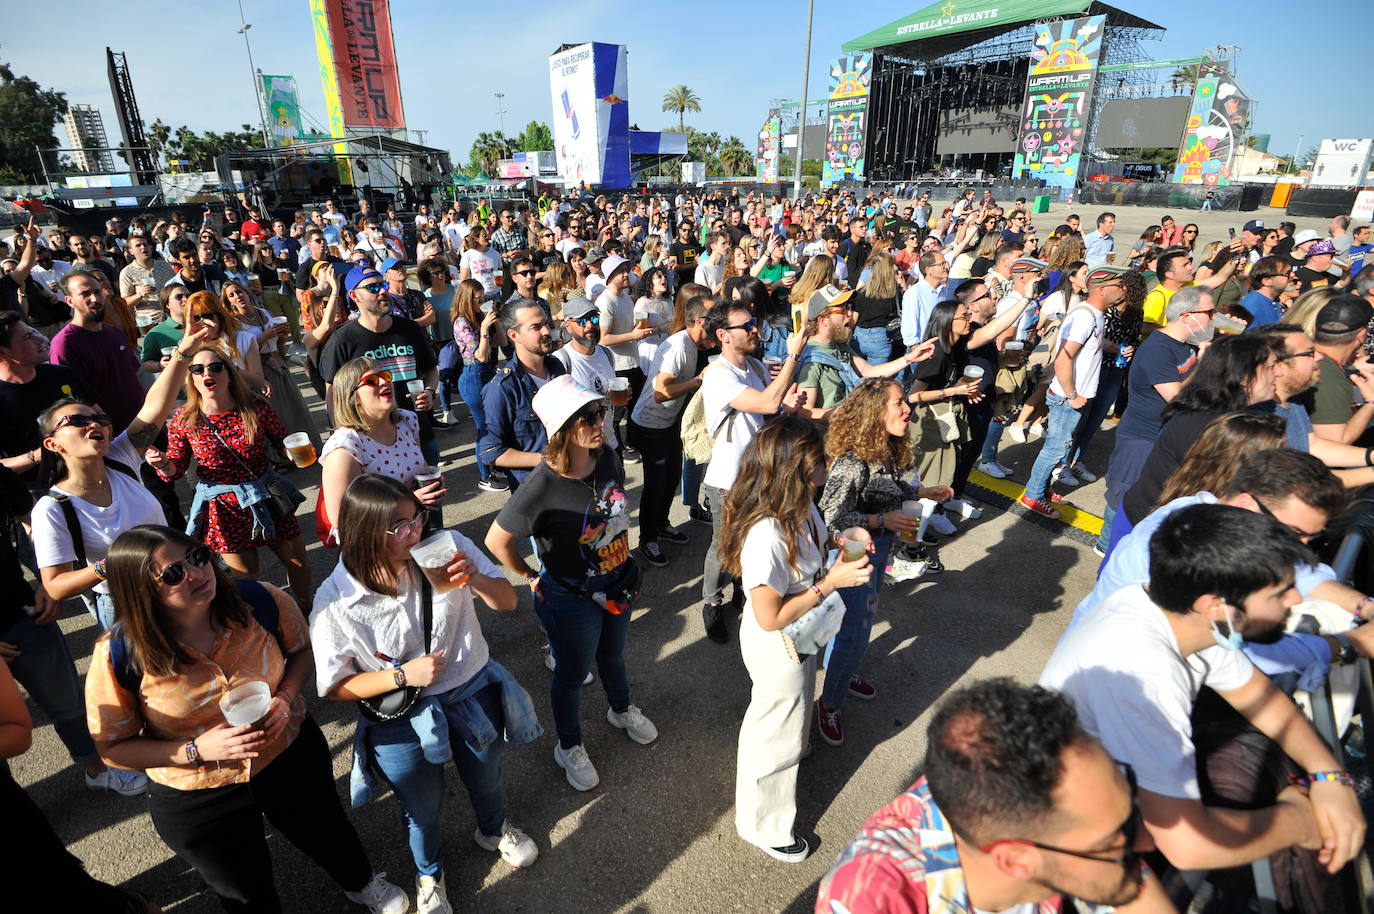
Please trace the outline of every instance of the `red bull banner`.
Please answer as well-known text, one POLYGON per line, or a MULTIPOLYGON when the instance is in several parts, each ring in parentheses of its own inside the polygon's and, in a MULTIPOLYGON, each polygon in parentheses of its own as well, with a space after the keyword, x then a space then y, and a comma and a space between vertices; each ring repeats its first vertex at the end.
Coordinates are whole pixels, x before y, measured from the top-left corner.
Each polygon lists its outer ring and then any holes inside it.
POLYGON ((389 0, 323 0, 327 14, 331 52, 340 98, 344 124, 350 127, 399 128, 405 126, 389 10, 389 0))

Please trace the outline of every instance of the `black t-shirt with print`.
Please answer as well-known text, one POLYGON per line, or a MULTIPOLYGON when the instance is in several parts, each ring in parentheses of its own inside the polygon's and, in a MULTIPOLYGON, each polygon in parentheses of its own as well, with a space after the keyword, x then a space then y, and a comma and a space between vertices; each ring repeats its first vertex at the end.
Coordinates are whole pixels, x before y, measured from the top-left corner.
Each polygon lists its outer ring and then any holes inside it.
POLYGON ((415 378, 423 379, 425 374, 436 366, 433 348, 424 330, 411 320, 392 315, 390 326, 383 332, 374 332, 355 320, 347 322, 332 334, 326 342, 319 366, 321 376, 329 383, 341 366, 355 358, 368 357, 392 373, 395 402, 399 408, 414 410, 414 404, 406 388, 406 382, 415 378))
POLYGON ((689 282, 693 280, 698 257, 701 251, 701 246, 693 241, 685 243, 679 240, 672 243, 669 247, 668 252, 677 259, 676 271, 680 280, 684 282, 689 282))

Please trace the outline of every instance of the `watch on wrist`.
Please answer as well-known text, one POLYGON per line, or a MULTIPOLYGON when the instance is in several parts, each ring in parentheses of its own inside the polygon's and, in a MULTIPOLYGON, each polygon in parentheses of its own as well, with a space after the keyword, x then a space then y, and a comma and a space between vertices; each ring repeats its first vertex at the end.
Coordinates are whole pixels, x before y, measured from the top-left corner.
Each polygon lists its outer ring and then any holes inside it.
POLYGON ((97 562, 90 566, 94 574, 102 581, 107 580, 107 559, 103 558, 97 562))
POLYGON ((1334 659, 1340 665, 1344 666, 1355 662, 1358 656, 1353 644, 1347 636, 1343 634, 1336 634, 1334 637, 1340 648, 1339 652, 1334 659))

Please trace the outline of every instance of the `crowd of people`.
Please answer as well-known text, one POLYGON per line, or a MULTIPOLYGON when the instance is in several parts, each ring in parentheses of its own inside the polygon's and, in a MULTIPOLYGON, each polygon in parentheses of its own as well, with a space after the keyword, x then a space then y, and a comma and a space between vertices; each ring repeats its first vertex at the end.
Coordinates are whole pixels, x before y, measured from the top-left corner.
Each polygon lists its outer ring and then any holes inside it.
MULTIPOLYGON (((0 539, 0 573, 12 597, 0 611, 0 733, 6 758, 26 749, 29 720, 14 680, 49 718, 90 788, 147 797, 157 832, 232 912, 280 910, 262 816, 371 911, 408 911, 411 895, 375 871, 331 784, 329 753, 306 696, 357 704, 350 801, 358 807, 390 787, 406 822, 419 912, 452 911, 440 833, 445 762, 453 760, 475 813, 474 843, 519 868, 535 863, 540 848, 506 813, 502 752, 543 735, 532 697, 491 651, 476 607, 514 611, 523 582, 546 638, 554 766, 578 792, 601 784, 580 717, 583 687, 599 678, 610 724, 639 746, 655 743, 659 729, 632 700, 625 650, 646 569, 682 564, 692 529, 669 521, 675 498, 710 541, 701 572, 701 635, 719 645, 736 638, 753 688, 738 734, 734 819, 739 838, 780 862, 805 861, 815 849, 796 829, 798 775, 815 733, 832 748, 845 744, 844 705, 902 689, 867 677, 863 664, 883 589, 941 572, 940 548, 981 515, 970 482, 1015 475, 999 458, 1001 441, 1042 439, 1019 499, 1026 512, 1055 520, 1075 487, 1106 477, 1101 572, 1034 688, 990 680, 948 696, 931 725, 925 777, 871 820, 822 883, 817 911, 922 910, 937 883, 955 909, 1003 910, 1060 897, 1131 910, 1167 910, 1182 897, 1181 871, 1231 869, 1272 854, 1283 905, 1320 912, 1326 881, 1361 849, 1365 825, 1347 773, 1277 684, 1319 689, 1332 668, 1374 653, 1374 599, 1340 582, 1306 547, 1374 476, 1373 268, 1367 227, 1333 219, 1329 237, 1250 219, 1224 243, 1166 215, 1119 255, 1112 212, 1040 227, 1022 199, 1005 207, 969 188, 947 207, 913 196, 824 192, 796 200, 703 194, 541 197, 516 204, 456 203, 409 215, 336 201, 275 219, 236 210, 108 223, 102 235, 23 226, 5 247, 0 289, 0 501, 14 535, 0 539), (479 490, 505 497, 481 543, 444 528, 444 454, 470 448, 479 490), (101 630, 84 684, 54 619, 77 596, 101 630), (307 562, 301 470, 319 460, 313 536, 338 556, 322 583, 307 562), (248 685, 264 691, 256 721, 231 725, 224 702, 248 685), (1299 599, 1323 606, 1318 634, 1284 631, 1299 599), (1090 443, 1106 422, 1116 426, 1111 460, 1092 469, 1090 443), (284 566, 287 589, 259 582, 264 547, 284 566), (638 462, 643 486, 632 504, 625 465, 638 462)), ((89 878, 4 768, 6 801, 42 839, 23 860, 98 909, 154 910, 148 900, 89 878)))

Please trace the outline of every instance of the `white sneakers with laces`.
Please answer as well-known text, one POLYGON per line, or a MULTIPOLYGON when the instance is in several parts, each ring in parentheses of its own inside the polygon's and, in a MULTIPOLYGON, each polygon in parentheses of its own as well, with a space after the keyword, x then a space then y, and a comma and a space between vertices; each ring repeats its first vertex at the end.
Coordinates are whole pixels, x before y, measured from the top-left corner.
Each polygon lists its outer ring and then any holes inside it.
POLYGON ((144 772, 107 767, 97 775, 85 774, 85 783, 88 788, 94 790, 109 790, 126 797, 131 797, 146 794, 148 787, 148 780, 144 772))
POLYGON ((453 910, 447 898, 446 887, 442 872, 437 879, 433 876, 421 875, 417 877, 417 914, 453 914, 453 910))
POLYGON ((944 508, 946 512, 953 512, 957 514, 965 520, 975 520, 981 517, 981 511, 976 507, 964 500, 955 498, 957 499, 951 499, 944 504, 944 508))
POLYGON ((630 704, 624 712, 618 713, 608 707, 607 718, 609 723, 618 728, 626 731, 627 735, 638 744, 645 745, 652 743, 658 736, 658 732, 655 726, 641 711, 637 706, 630 704))
POLYGON ((554 753, 555 761, 565 772, 569 784, 577 790, 586 791, 593 789, 599 784, 599 775, 581 743, 565 751, 560 743, 556 743, 554 753))
POLYGON ((481 849, 494 852, 498 851, 506 862, 517 868, 528 866, 537 860, 539 853, 537 846, 531 838, 507 819, 502 825, 500 835, 490 836, 483 834, 479 828, 474 833, 474 840, 481 849))
POLYGON ((994 478, 1003 479, 1008 478, 1012 473, 997 461, 989 461, 980 459, 977 465, 977 469, 981 472, 994 478))
POLYGON ((385 879, 386 872, 376 872, 366 886, 357 892, 344 892, 345 896, 354 903, 365 906, 374 914, 402 914, 409 910, 409 902, 404 890, 385 879))

